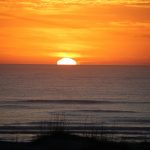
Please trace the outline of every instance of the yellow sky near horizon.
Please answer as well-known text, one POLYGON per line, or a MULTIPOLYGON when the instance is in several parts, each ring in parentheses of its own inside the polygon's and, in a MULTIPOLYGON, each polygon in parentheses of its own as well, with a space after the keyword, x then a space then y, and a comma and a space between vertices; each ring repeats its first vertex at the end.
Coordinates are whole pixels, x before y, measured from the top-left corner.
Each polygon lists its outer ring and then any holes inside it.
POLYGON ((76 59, 79 64, 150 64, 150 0, 18 0, 0 0, 0 63, 5 64, 17 63, 24 64, 55 64, 58 59, 62 57, 70 57, 76 59))

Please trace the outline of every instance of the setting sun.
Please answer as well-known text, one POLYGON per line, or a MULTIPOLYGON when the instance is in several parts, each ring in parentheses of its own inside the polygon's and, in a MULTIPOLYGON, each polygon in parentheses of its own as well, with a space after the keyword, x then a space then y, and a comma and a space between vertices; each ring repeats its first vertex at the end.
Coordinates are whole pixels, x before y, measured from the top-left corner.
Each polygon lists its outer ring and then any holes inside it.
POLYGON ((74 59, 70 58, 63 58, 57 61, 57 65, 77 65, 77 63, 74 59))

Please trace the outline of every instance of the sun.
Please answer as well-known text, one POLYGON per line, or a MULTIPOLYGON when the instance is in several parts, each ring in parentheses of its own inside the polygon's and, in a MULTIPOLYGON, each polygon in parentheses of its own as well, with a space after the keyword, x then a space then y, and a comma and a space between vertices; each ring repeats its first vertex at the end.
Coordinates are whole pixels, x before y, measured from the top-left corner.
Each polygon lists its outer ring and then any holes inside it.
POLYGON ((70 58, 61 58, 61 59, 57 61, 57 65, 77 65, 77 63, 74 59, 70 58))

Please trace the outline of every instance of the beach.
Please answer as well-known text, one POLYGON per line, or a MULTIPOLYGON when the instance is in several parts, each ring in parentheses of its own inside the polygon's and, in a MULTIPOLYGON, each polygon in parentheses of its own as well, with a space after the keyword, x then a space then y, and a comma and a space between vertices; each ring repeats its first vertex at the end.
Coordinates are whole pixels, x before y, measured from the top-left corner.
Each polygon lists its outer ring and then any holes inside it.
POLYGON ((103 137, 104 138, 98 138, 100 139, 93 137, 82 137, 70 134, 66 132, 60 132, 60 130, 58 134, 58 132, 53 132, 53 134, 49 135, 43 135, 39 136, 35 139, 33 141, 27 142, 12 142, 0 141, 0 147, 1 149, 10 150, 20 150, 18 149, 28 150, 32 149, 33 150, 46 150, 50 149, 57 150, 71 150, 69 149, 76 150, 89 150, 93 149, 96 150, 100 149, 111 150, 149 150, 150 146, 150 143, 148 142, 126 142, 122 141, 120 142, 112 141, 103 137))

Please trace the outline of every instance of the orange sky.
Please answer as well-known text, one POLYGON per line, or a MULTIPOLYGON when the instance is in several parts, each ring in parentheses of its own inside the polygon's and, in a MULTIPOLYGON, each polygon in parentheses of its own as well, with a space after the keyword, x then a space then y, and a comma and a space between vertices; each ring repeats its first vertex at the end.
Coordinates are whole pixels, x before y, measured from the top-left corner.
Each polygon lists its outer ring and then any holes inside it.
POLYGON ((0 63, 5 64, 17 63, 22 64, 55 64, 58 59, 62 57, 71 57, 77 60, 79 64, 150 64, 150 0, 70 0, 4 0, 0 0, 0 63))

